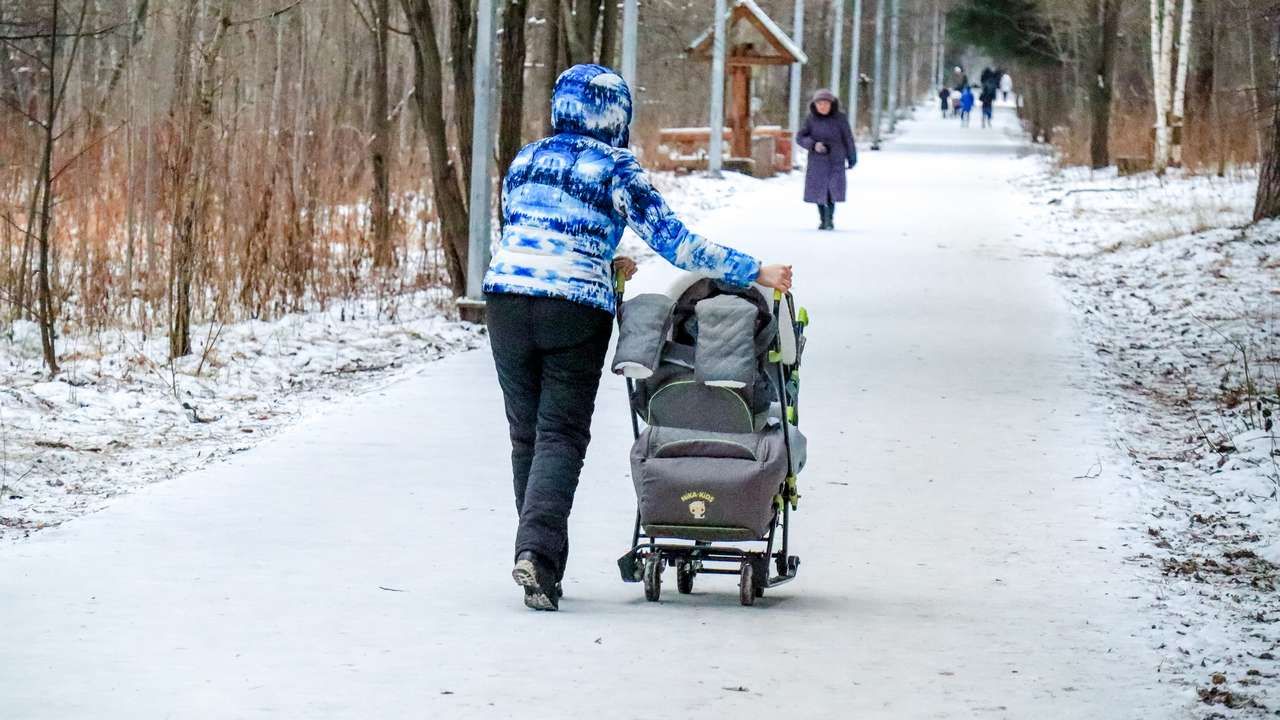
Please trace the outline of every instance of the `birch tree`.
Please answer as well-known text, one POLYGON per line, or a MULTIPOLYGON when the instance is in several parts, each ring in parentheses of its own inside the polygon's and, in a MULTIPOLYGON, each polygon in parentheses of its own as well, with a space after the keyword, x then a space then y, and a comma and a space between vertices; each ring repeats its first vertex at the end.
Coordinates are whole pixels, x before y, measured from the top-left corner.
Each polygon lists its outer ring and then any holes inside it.
POLYGON ((1185 104, 1185 89, 1190 48, 1194 0, 1182 0, 1181 31, 1177 22, 1178 0, 1150 0, 1151 44, 1155 109, 1155 139, 1153 167, 1157 174, 1163 174, 1172 162, 1179 162, 1181 158, 1181 127, 1185 104), (1174 65, 1175 32, 1178 32, 1177 65, 1174 65), (1175 140, 1178 147, 1175 154, 1175 140))

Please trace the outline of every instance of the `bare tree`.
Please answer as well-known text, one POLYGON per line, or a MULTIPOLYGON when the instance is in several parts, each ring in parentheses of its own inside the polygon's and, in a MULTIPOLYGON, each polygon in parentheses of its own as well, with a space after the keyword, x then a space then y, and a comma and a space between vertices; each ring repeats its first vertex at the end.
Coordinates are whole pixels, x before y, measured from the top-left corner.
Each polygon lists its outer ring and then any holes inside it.
POLYGON ((388 87, 388 69, 390 14, 389 0, 369 0, 368 7, 370 14, 371 33, 374 40, 374 58, 371 121, 372 131, 369 144, 370 160, 373 179, 373 190, 371 200, 371 220, 375 266, 386 267, 393 265, 395 260, 391 240, 390 184, 388 158, 392 125, 389 114, 388 87))
MULTIPOLYGON (((418 116, 428 147, 434 198, 452 291, 457 298, 465 294, 468 250, 468 216, 457 165, 451 156, 444 110, 444 86, 441 56, 436 40, 435 18, 429 0, 400 0, 408 20, 414 51, 414 99, 418 116)), ((450 34, 455 40, 466 36, 455 32, 450 34)))
POLYGON ((1104 168, 1110 164, 1109 136, 1114 77, 1118 44, 1118 30, 1122 0, 1090 0, 1088 7, 1090 17, 1098 31, 1089 33, 1088 38, 1093 50, 1092 59, 1095 81, 1089 84, 1089 94, 1091 117, 1090 162, 1092 168, 1104 168))
POLYGON ((501 103, 499 124, 498 165, 499 177, 503 176, 522 144, 524 101, 524 70, 526 50, 525 29, 527 10, 527 0, 509 0, 505 5, 503 16, 503 32, 501 44, 501 76, 499 94, 501 103))
POLYGON ((214 75, 215 67, 231 26, 230 0, 221 0, 212 37, 204 46, 195 47, 195 31, 201 4, 196 0, 188 0, 181 20, 172 118, 177 127, 177 148, 171 178, 174 196, 174 215, 169 274, 170 331, 170 357, 175 358, 191 354, 191 324, 193 305, 193 281, 209 197, 209 154, 215 128, 213 113, 218 84, 214 75))
MULTIPOLYGON (((1273 100, 1271 126, 1262 160, 1253 216, 1255 221, 1280 217, 1280 103, 1273 100)), ((1272 29, 1272 62, 1275 69, 1273 76, 1273 98, 1280 98, 1280 12, 1270 18, 1272 29)))

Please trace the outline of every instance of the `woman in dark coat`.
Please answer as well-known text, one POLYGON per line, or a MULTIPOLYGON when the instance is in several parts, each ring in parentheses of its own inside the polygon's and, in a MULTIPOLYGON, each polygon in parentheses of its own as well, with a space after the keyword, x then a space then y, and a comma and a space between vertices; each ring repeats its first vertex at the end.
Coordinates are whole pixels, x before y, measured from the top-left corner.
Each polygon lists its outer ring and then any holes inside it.
POLYGON ((816 92, 810 105, 809 115, 796 137, 796 142, 808 152, 804 202, 818 204, 821 222, 819 230, 832 230, 835 204, 846 200, 846 168, 853 168, 857 162, 856 145, 846 115, 839 111, 839 101, 831 91, 823 89, 816 92))

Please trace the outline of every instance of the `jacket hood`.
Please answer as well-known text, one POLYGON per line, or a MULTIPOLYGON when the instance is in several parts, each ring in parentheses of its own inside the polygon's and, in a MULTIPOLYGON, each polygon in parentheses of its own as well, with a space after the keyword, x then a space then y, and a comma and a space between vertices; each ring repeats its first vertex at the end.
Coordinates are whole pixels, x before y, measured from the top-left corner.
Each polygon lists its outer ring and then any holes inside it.
POLYGON ((626 147, 629 142, 629 125, 632 115, 632 100, 629 87, 619 74, 603 66, 591 64, 578 64, 563 72, 557 80, 552 97, 552 127, 558 133, 568 133, 584 135, 616 147, 626 147))
POLYGON ((834 116, 840 112, 840 104, 838 99, 834 93, 827 89, 820 89, 813 94, 810 105, 810 111, 817 116, 816 105, 816 101, 825 100, 832 103, 830 116, 834 116))

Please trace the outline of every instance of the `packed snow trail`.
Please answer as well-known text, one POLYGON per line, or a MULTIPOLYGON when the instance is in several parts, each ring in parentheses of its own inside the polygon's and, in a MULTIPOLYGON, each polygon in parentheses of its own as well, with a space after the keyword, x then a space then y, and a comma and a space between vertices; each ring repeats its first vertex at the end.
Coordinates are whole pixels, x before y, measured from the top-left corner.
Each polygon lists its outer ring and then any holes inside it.
MULTIPOLYGON (((0 700, 5 718, 310 718, 438 717, 1165 718, 1188 701, 1158 684, 1155 655, 1142 640, 1143 617, 1121 525, 1133 507, 1108 464, 1101 410, 1091 403, 1069 314, 1044 262, 1023 252, 1030 239, 1014 237, 1030 211, 1011 179, 1020 145, 1004 110, 991 131, 930 118, 910 125, 881 154, 864 151, 832 233, 818 233, 815 208, 800 203, 800 175, 772 181, 698 226, 710 237, 797 267, 796 295, 813 316, 800 416, 811 445, 792 537, 803 563, 798 579, 744 609, 731 578, 699 576, 693 596, 678 596, 669 576, 661 604, 645 603, 640 586, 620 582, 614 560, 626 550, 635 506, 627 465, 630 431, 621 380, 604 378, 591 448, 571 524, 572 552, 561 613, 530 613, 509 577, 514 520, 503 412, 489 354, 483 350, 455 356, 383 391, 343 402, 231 461, 137 492, 103 511, 0 550, 0 700)), ((632 291, 661 285, 668 272, 649 263, 632 291)))

